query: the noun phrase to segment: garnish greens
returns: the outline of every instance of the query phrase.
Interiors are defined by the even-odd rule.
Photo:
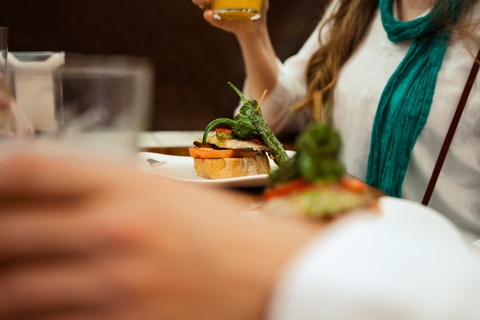
[[[330,120],[322,123],[312,123],[295,139],[295,156],[290,159],[277,169],[270,172],[269,177],[273,183],[284,183],[300,177],[310,182],[321,181],[337,181],[341,179],[344,174],[345,170],[344,166],[338,159],[342,143],[340,135],[333,127]]]
[[[204,132],[202,144],[206,144],[209,131],[219,124],[226,124],[232,128],[231,138],[242,140],[247,140],[252,138],[261,137],[266,146],[271,149],[271,155],[275,163],[279,166],[283,165],[289,158],[282,145],[268,126],[264,119],[261,111],[258,107],[258,102],[255,100],[247,100],[243,94],[230,82],[228,84],[235,90],[242,100],[243,104],[238,114],[233,119],[225,118],[214,119],[210,124],[208,124]]]

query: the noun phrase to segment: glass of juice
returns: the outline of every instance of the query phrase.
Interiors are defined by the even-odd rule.
[[[215,18],[221,20],[221,19],[230,20],[255,20],[260,18],[261,14],[262,0],[212,0],[211,6]]]

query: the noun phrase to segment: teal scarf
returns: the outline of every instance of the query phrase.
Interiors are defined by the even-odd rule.
[[[455,22],[464,9],[457,5],[458,0],[439,0],[441,5],[436,7],[432,13],[409,22],[401,22],[393,18],[393,10],[394,0],[380,0],[379,4],[383,26],[392,42],[414,40],[405,57],[389,80],[381,96],[373,125],[366,183],[378,188],[390,196],[401,197],[401,188],[414,145],[428,118],[436,83],[437,75],[440,70],[449,39],[450,32],[436,27],[432,17],[446,9],[450,18],[450,22]]]

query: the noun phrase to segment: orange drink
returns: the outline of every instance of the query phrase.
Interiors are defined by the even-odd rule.
[[[211,6],[214,13],[214,17],[217,19],[234,20],[255,20],[260,18],[261,7],[262,5],[262,0],[212,0]]]

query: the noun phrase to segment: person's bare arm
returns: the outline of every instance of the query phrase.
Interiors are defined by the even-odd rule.
[[[46,318],[91,319],[216,319],[245,320],[262,319],[276,280],[282,268],[298,248],[317,232],[317,228],[306,223],[275,220],[268,221],[243,213],[245,209],[229,193],[201,188],[141,172],[133,167],[35,155],[19,155],[0,161],[0,282],[0,319]]]
[[[249,83],[250,92],[252,93],[252,99],[260,100],[265,90],[267,90],[267,95],[272,92],[276,84],[279,70],[276,61],[277,57],[271,42],[267,27],[266,26],[266,21],[258,21],[260,25],[256,28],[252,28],[251,31],[236,35],[241,49],[245,65],[246,73]]]
[[[234,34],[238,40],[242,53],[245,65],[246,73],[249,82],[252,95],[251,99],[261,100],[260,99],[266,89],[268,95],[275,87],[279,71],[276,62],[277,57],[271,42],[267,26],[267,15],[269,4],[269,0],[263,0],[262,9],[262,17],[255,21],[234,21],[218,20],[214,19],[212,10],[204,10],[204,17],[211,25]],[[200,6],[206,6],[210,2],[207,0],[192,0],[193,3]]]

